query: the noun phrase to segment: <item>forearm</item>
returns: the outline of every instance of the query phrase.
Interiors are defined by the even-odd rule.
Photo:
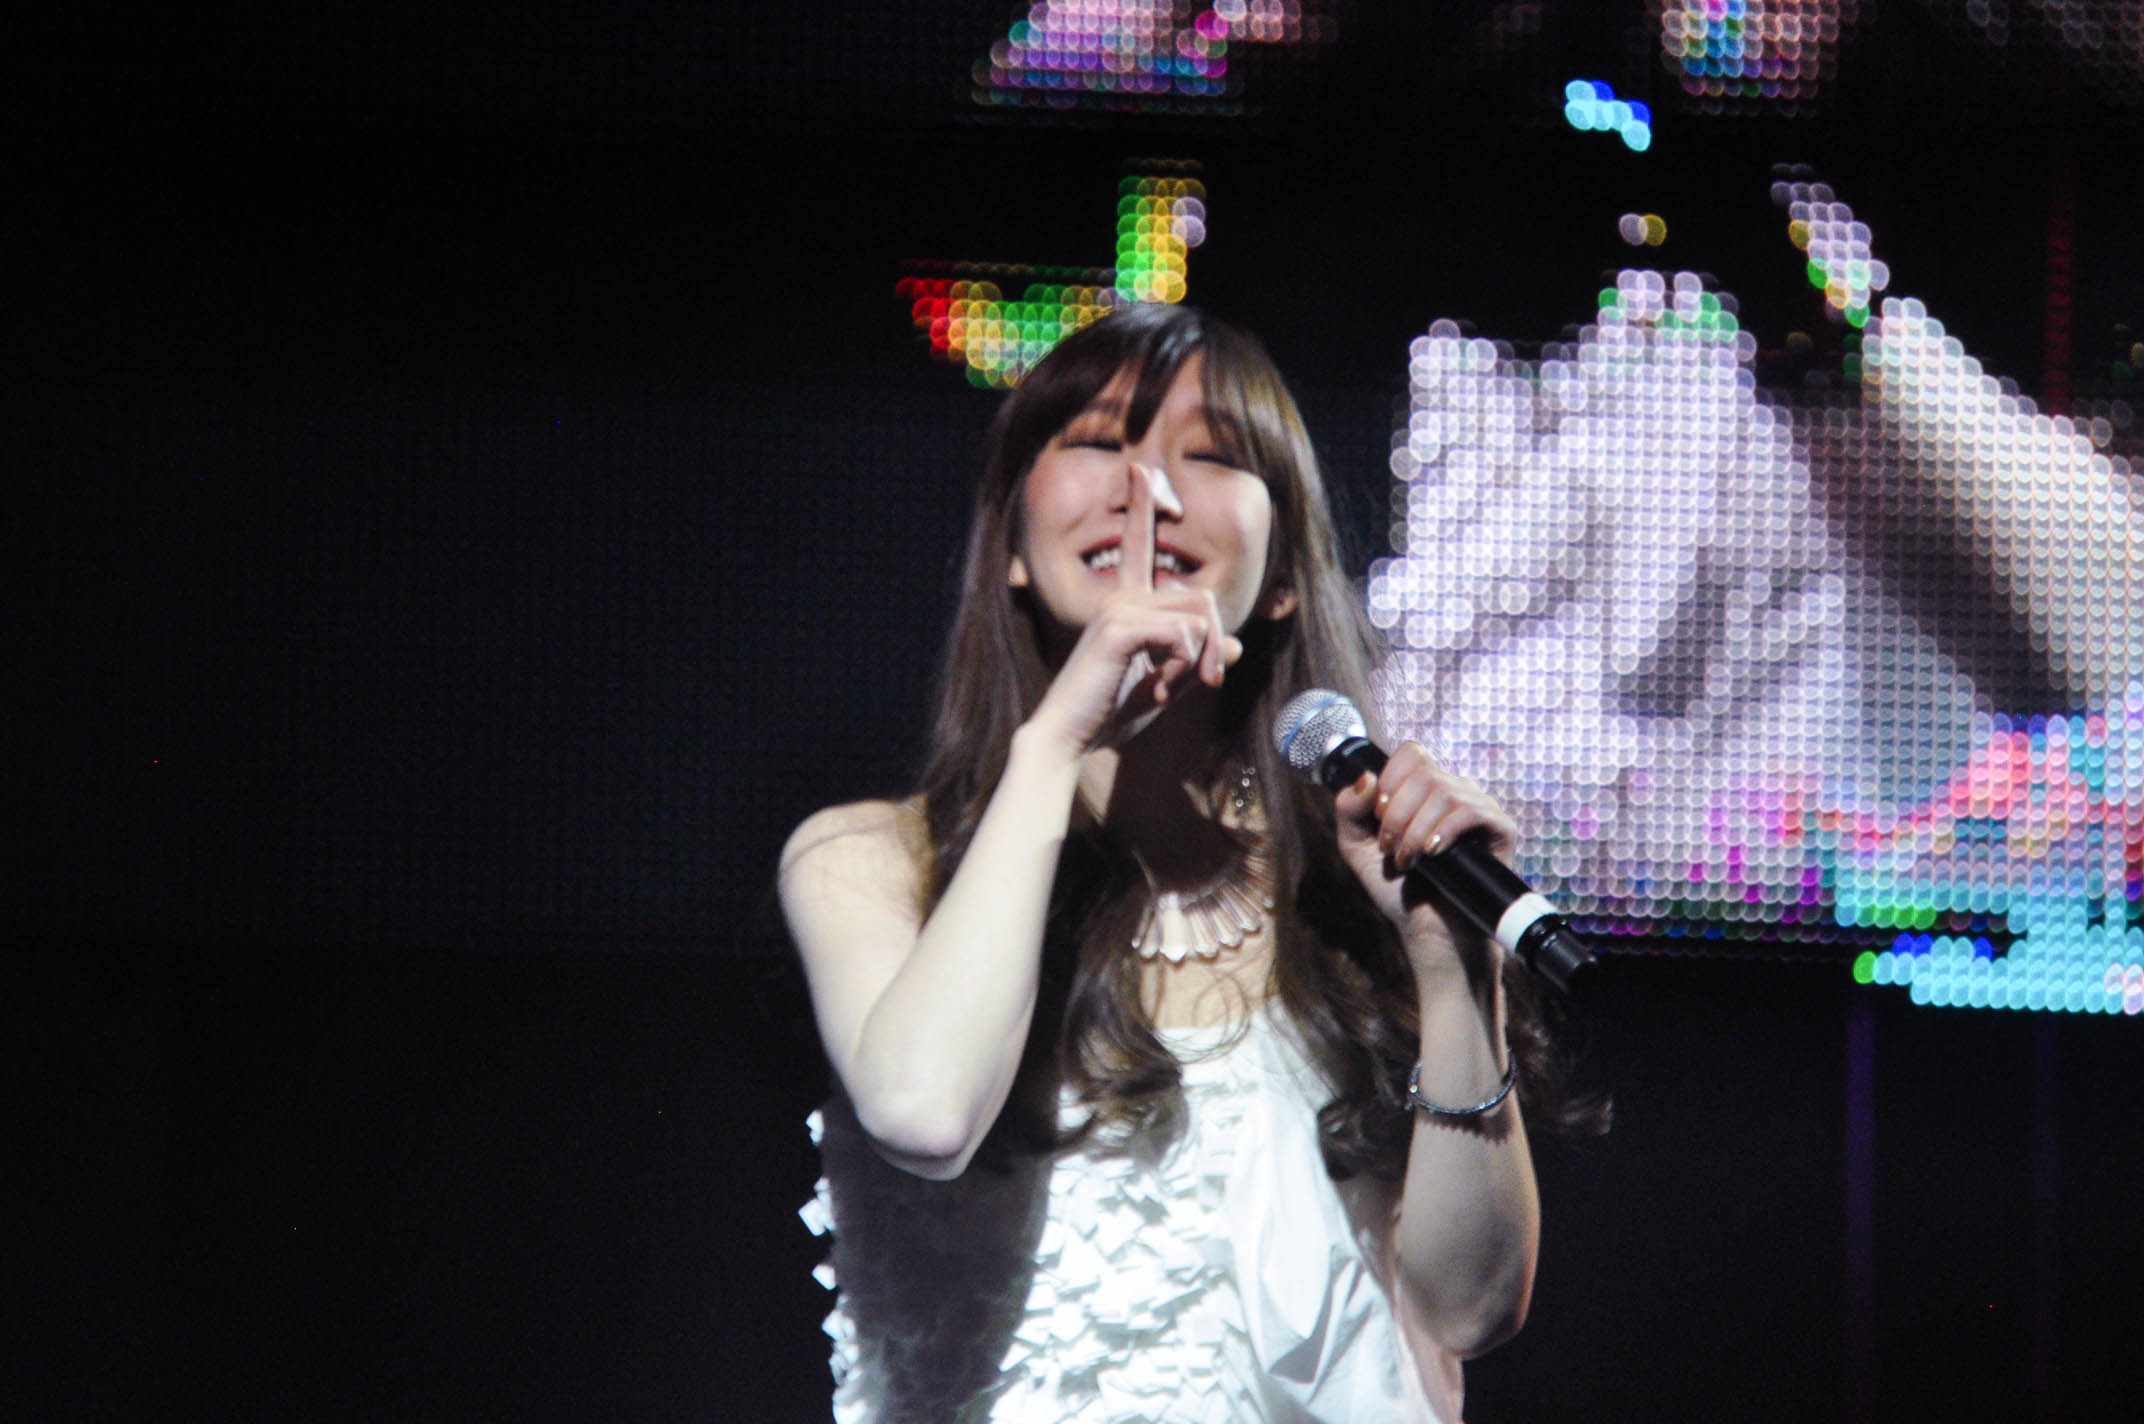
[[[1906,463],[1947,499],[1961,527],[1968,528],[2008,598],[2052,653],[2051,667],[2076,703],[2104,709],[2117,700],[2135,665],[2121,656],[2123,634],[2144,619],[2144,583],[2134,572],[2144,527],[2126,481],[2082,432],[2068,431],[2045,416],[2016,408],[1946,337],[1934,318],[1887,313],[1871,335],[1864,376],[1887,435],[1899,437],[1936,456]]]
[[[1077,782],[1079,760],[1046,740],[1016,732],[1004,771],[959,867],[903,964],[874,1003],[845,1058],[844,1082],[862,1123],[894,1161],[926,1175],[951,1176],[963,1169],[1006,1101],[1019,1065],[1035,1006],[1045,920]]]
[[[1442,1117],[1418,1111],[1394,1232],[1398,1278],[1422,1324],[1441,1342],[1462,1355],[1479,1354],[1513,1335],[1524,1321],[1538,1252],[1539,1203],[1519,1099],[1515,1091],[1497,1107],[1475,1117]],[[1421,1095],[1433,1103],[1459,1108],[1484,1101],[1495,1093],[1506,1068],[1501,993],[1493,972],[1482,971],[1473,982],[1456,964],[1420,977],[1418,988],[1421,1016]]]

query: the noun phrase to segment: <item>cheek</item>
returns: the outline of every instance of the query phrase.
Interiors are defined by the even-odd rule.
[[[1080,472],[1062,467],[1060,462],[1045,457],[1024,477],[1016,502],[1017,522],[1015,528],[1015,538],[1022,546],[1038,535],[1045,535],[1078,516],[1083,495],[1078,483]]]
[[[1012,503],[1009,526],[1012,547],[1016,554],[1024,559],[1032,559],[1034,541],[1038,534],[1046,536],[1052,526],[1053,516],[1050,481],[1032,472],[1024,480]]]
[[[1010,528],[1015,547],[1024,548],[1032,530],[1036,527],[1039,515],[1036,482],[1031,473],[1022,483],[1014,498],[1010,512]]]
[[[1252,494],[1247,494],[1238,524],[1240,542],[1247,573],[1262,587],[1273,550],[1274,533],[1274,511],[1270,495],[1261,483]]]
[[[1261,483],[1235,500],[1229,528],[1236,546],[1236,568],[1232,583],[1233,600],[1243,605],[1246,613],[1264,591],[1273,552],[1274,522],[1270,496]]]

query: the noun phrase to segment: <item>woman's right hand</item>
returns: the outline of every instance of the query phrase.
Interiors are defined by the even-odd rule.
[[[1127,466],[1127,516],[1115,589],[1107,595],[1079,637],[1027,726],[1052,738],[1073,756],[1128,740],[1153,720],[1195,680],[1217,689],[1243,646],[1224,626],[1212,592],[1182,582],[1157,589],[1153,578],[1158,484],[1167,477],[1133,462]]]
[[[915,848],[928,833],[914,810],[877,804],[824,811],[801,826],[783,855],[782,902],[806,968],[822,1039],[866,1133],[889,1162],[928,1177],[950,1177],[963,1171],[1009,1097],[1033,1023],[1049,903],[1086,752],[1130,736],[1200,682],[1216,687],[1240,651],[1207,590],[1177,581],[1153,587],[1157,494],[1144,472],[1128,467],[1120,575],[1101,597],[1081,600],[1092,612],[1036,711],[1014,737],[1006,765],[949,885],[918,923],[923,858]]]

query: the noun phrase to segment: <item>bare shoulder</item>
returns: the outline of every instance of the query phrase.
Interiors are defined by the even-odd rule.
[[[862,898],[912,905],[920,882],[929,838],[919,806],[911,802],[872,800],[835,805],[812,813],[792,831],[783,849],[778,873],[782,899],[793,915],[803,901]]]

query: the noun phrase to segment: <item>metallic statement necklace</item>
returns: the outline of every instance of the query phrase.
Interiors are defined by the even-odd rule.
[[[1271,863],[1261,841],[1246,840],[1211,883],[1195,891],[1160,890],[1143,861],[1139,862],[1154,895],[1130,945],[1144,958],[1162,957],[1179,964],[1188,954],[1212,960],[1224,949],[1239,948],[1247,937],[1256,935],[1274,906]],[[1245,764],[1231,774],[1230,806],[1240,827],[1257,806],[1255,769]]]

